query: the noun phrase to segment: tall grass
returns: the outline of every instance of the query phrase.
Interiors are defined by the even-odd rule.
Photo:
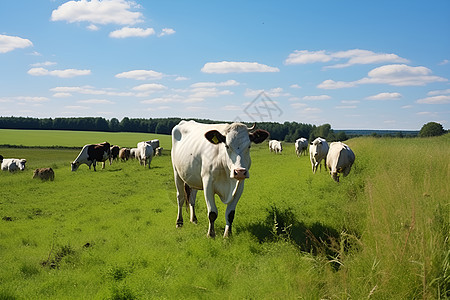
[[[62,149],[0,148],[3,157],[27,157],[27,170],[19,173],[0,172],[0,299],[129,299],[168,298],[207,299],[215,297],[228,298],[294,299],[444,299],[449,297],[449,200],[450,144],[448,135],[439,138],[419,139],[356,138],[347,142],[356,154],[356,162],[349,176],[336,183],[324,169],[313,176],[308,156],[296,158],[292,144],[287,144],[282,155],[270,153],[266,145],[255,145],[252,149],[252,165],[243,196],[237,206],[233,238],[206,239],[207,215],[202,193],[198,193],[197,206],[198,225],[188,224],[176,230],[176,196],[169,152],[153,159],[151,169],[141,167],[137,161],[116,162],[94,172],[83,165],[77,172],[70,172],[70,164],[79,150]],[[33,168],[51,166],[55,169],[55,182],[43,182],[31,179]],[[225,206],[218,202],[217,232],[223,231]],[[104,136],[89,137],[89,132],[76,145],[107,140]],[[118,144],[130,138],[128,132],[116,135],[110,142]],[[24,145],[40,145],[28,137],[16,143]],[[143,138],[134,136],[129,141],[130,147]],[[45,132],[48,136],[47,145],[52,145],[50,132]]]

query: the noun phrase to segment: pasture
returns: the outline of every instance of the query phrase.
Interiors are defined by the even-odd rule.
[[[0,147],[0,154],[6,157],[27,158],[27,170],[14,173],[0,171],[0,299],[208,299],[212,298],[253,299],[443,299],[450,297],[450,254],[449,245],[450,219],[449,211],[450,135],[424,139],[356,138],[346,142],[356,154],[356,161],[349,176],[336,183],[324,169],[312,175],[309,156],[296,157],[293,144],[284,144],[281,156],[269,152],[267,142],[251,147],[252,164],[243,195],[237,206],[232,238],[223,239],[225,206],[216,197],[219,213],[216,223],[217,238],[205,238],[208,224],[203,193],[199,192],[197,198],[197,225],[186,222],[183,228],[175,228],[177,205],[170,155],[170,137],[151,134],[87,132],[0,130],[0,144],[31,146],[55,146],[76,147],[80,149],[14,148]],[[84,144],[107,141],[120,146],[134,147],[138,141],[160,138],[164,156],[152,158],[151,169],[141,167],[137,161],[115,162],[96,172],[83,165],[75,172],[70,172],[70,164]],[[51,166],[55,172],[55,182],[43,182],[31,179],[34,168]]]

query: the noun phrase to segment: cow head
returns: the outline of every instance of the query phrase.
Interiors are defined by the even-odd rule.
[[[18,162],[18,168],[22,171],[25,169],[26,159],[20,159]]]
[[[322,148],[322,141],[324,141],[320,138],[316,138],[311,144],[310,150],[314,157],[317,159],[321,148]]]
[[[218,152],[222,159],[224,159],[229,170],[230,177],[239,180],[243,180],[249,177],[249,170],[251,163],[250,154],[249,150],[252,142],[257,144],[262,142],[270,135],[267,131],[259,129],[249,134],[249,128],[243,124],[237,123],[232,123],[225,131],[225,135],[216,130],[208,131],[205,135],[206,139],[213,144],[224,147]]]
[[[80,163],[78,162],[72,162],[71,165],[71,171],[76,171],[80,165]]]

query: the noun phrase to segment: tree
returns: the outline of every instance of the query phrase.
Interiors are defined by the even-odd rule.
[[[438,123],[434,122],[430,122],[424,125],[423,125],[419,133],[419,137],[425,137],[438,136],[444,134],[445,132],[442,125]]]

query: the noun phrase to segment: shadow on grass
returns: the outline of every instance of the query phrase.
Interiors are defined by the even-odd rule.
[[[297,220],[293,212],[289,209],[282,210],[277,208],[276,206],[272,206],[267,212],[265,221],[252,224],[242,229],[249,232],[257,238],[260,243],[273,242],[282,240],[290,242],[298,246],[300,251],[311,253],[313,255],[321,255],[326,257],[335,270],[338,270],[341,264],[340,259],[351,250],[358,251],[359,245],[359,241],[357,235],[353,235],[343,232],[339,232],[335,229],[317,222],[311,225],[307,225]]]

